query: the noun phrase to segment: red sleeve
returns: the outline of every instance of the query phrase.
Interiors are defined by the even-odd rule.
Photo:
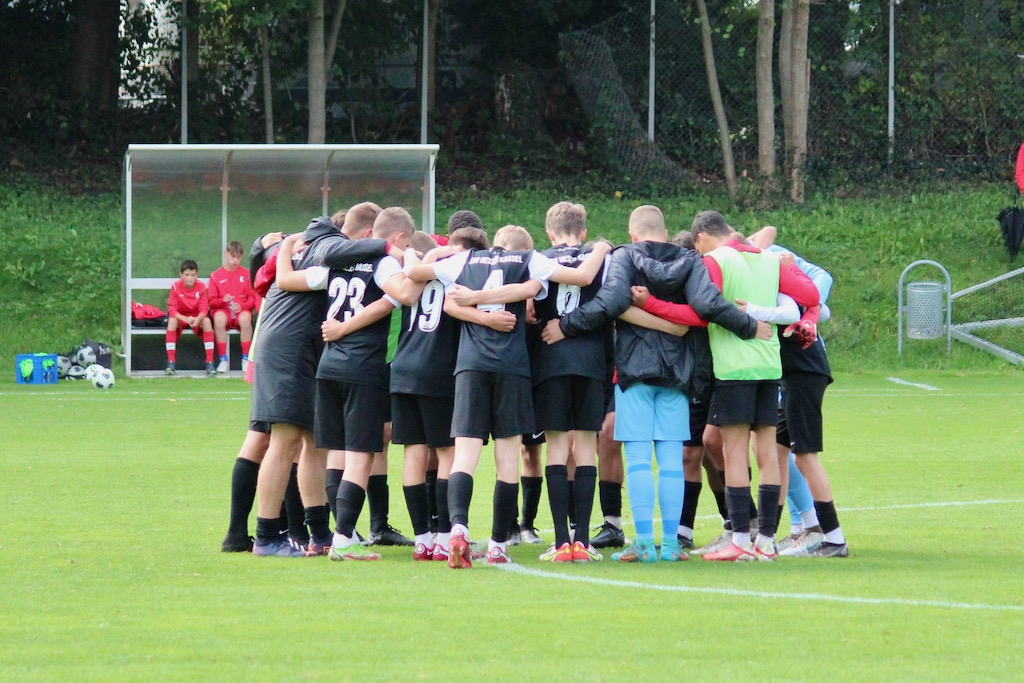
[[[265,297],[276,278],[276,269],[277,263],[275,257],[267,261],[257,271],[254,283],[254,290],[259,297]]]
[[[779,292],[790,296],[801,306],[806,307],[817,306],[820,302],[820,292],[808,276],[794,264],[786,265],[780,264],[780,271]]]
[[[168,314],[169,318],[175,318],[178,312],[178,298],[176,290],[176,285],[172,283],[168,297]]]
[[[244,300],[241,304],[243,310],[252,311],[256,309],[258,303],[256,295],[251,284],[251,279],[248,270],[244,268],[244,278],[241,283],[244,294]]]
[[[723,278],[721,268],[717,261],[708,255],[703,258],[704,263],[712,281],[721,292],[723,285]]]
[[[447,246],[449,238],[445,235],[431,234],[430,236],[435,243],[439,246]]]
[[[210,310],[226,309],[226,305],[223,299],[223,294],[218,283],[218,270],[210,274],[208,290],[208,300]]]
[[[644,310],[670,322],[697,327],[707,327],[708,323],[700,318],[688,304],[677,304],[664,301],[650,295],[643,306]]]
[[[209,315],[209,288],[204,286],[200,293],[199,306],[199,315]],[[201,286],[203,284],[197,281],[197,286]]]
[[[1015,175],[1016,183],[1021,192],[1024,193],[1024,145],[1023,143],[1018,153],[1016,164]]]

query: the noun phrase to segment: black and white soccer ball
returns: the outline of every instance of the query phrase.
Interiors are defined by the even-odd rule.
[[[76,349],[76,350],[72,359],[74,363],[83,367],[87,367],[96,363],[97,359],[95,351],[91,346],[86,345]]]
[[[89,368],[98,367],[100,368],[94,375],[91,381],[96,388],[103,389],[108,389],[113,387],[115,383],[115,377],[113,371],[107,368],[93,365]]]
[[[84,378],[91,382],[95,382],[95,379],[101,370],[104,370],[103,366],[97,364],[93,364],[85,367],[85,373]]]
[[[86,368],[76,364],[73,364],[69,369],[67,375],[67,379],[74,380],[78,380],[85,379],[86,373]]]
[[[70,358],[64,355],[58,355],[57,360],[58,379],[63,379],[67,377],[72,364]]]

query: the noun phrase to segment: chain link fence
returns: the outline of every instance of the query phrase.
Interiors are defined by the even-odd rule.
[[[888,132],[889,23],[886,6],[832,2],[812,5],[808,49],[811,66],[807,169],[810,177],[837,182],[867,180],[881,173],[913,173],[923,170],[936,175],[1006,178],[1024,134],[1018,104],[1024,79],[1024,45],[1012,27],[1024,24],[1024,9],[1005,11],[989,0],[970,0],[966,2],[902,3],[895,8],[895,136],[891,141]],[[647,3],[584,30],[559,35],[562,52],[571,79],[612,169],[635,180],[670,181],[681,175],[714,180],[722,167],[719,133],[712,106],[701,43],[701,26],[692,1],[660,0],[654,24],[654,141],[647,142],[651,48],[651,17]],[[715,60],[738,172],[755,173],[757,168],[757,116],[755,86],[757,12],[755,7],[711,18]],[[782,115],[778,105],[775,132],[781,157]],[[777,38],[775,88],[778,94]]]

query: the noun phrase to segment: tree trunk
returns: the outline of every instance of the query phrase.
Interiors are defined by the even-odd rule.
[[[326,87],[324,13],[323,0],[308,0],[308,44],[307,53],[309,122],[308,127],[308,143],[313,144],[324,144],[326,134]]]
[[[330,75],[332,68],[339,34],[347,4],[347,0],[337,0],[332,17],[330,34],[326,44],[324,60],[325,64],[325,73]]]
[[[795,0],[784,0],[780,32],[780,37],[778,50],[779,57],[780,90],[782,105],[784,140],[783,171],[788,177],[790,170],[790,163],[792,151],[792,113],[792,37]]]
[[[790,194],[792,200],[800,204],[805,202],[805,192],[808,114],[810,81],[810,64],[807,57],[807,49],[810,0],[795,0],[796,4],[793,24],[792,51],[792,150],[790,174],[791,181]]]
[[[437,26],[442,0],[428,0],[428,23],[426,64],[427,68],[427,108],[429,112],[433,112],[435,108],[436,80],[436,48]]]
[[[118,0],[80,0],[75,18],[71,61],[68,72],[70,96],[74,99],[102,111],[116,110],[120,77],[118,33],[120,16]]]
[[[274,144],[273,101],[271,71],[271,48],[268,28],[264,25],[259,27],[259,34],[262,62],[262,72],[266,144]]]
[[[720,91],[713,51],[710,24],[705,0],[695,0],[701,21],[703,51],[710,93],[721,140],[725,175],[730,197],[734,199],[738,193],[738,188],[728,123]]]
[[[765,182],[765,190],[772,193],[775,189],[776,177],[775,134],[775,105],[772,73],[775,19],[775,0],[759,0],[759,19],[756,64],[756,89],[757,93],[759,170]]]

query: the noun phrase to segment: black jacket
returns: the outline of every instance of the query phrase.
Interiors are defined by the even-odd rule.
[[[565,336],[574,336],[600,327],[616,319],[630,307],[632,299],[630,287],[634,285],[647,286],[654,297],[675,303],[688,303],[702,319],[719,324],[746,340],[755,336],[758,322],[724,299],[710,278],[699,254],[668,243],[642,241],[617,248],[613,251],[605,282],[594,299],[561,318],[560,327]],[[682,390],[692,400],[705,401],[710,393],[712,379],[710,350],[705,333],[688,334],[681,338],[630,324],[620,320],[616,324],[615,358],[620,388],[626,389],[638,382]],[[657,271],[654,277],[648,277],[647,270]]]

